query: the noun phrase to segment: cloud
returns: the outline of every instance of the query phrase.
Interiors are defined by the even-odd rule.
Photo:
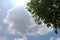
[[[0,37],[0,40],[7,40],[6,37]]]
[[[11,9],[7,12],[8,14],[4,20],[4,22],[8,23],[9,25],[9,29],[14,29],[16,31],[20,32],[22,34],[27,34],[28,30],[33,27],[34,27],[35,22],[34,21],[30,15],[25,11],[24,7],[19,7]]]
[[[13,40],[27,40],[27,38],[25,37],[23,38],[16,38]]]
[[[51,37],[50,40],[54,40],[54,37]]]
[[[14,34],[16,31],[18,34],[27,35],[39,35],[37,34],[42,35],[43,35],[48,33],[52,31],[54,29],[50,28],[47,28],[46,25],[42,24],[41,26],[36,24],[32,17],[31,16],[27,11],[24,10],[26,10],[24,6],[18,6],[20,7],[16,7],[12,9],[10,9],[7,13],[8,15],[6,17],[3,21],[9,25],[9,29],[8,29],[11,34]]]
[[[53,31],[53,28],[52,27],[48,28],[45,24],[42,24],[40,28],[38,29],[37,33],[43,35],[48,34],[48,33]]]
[[[60,38],[55,39],[58,40],[60,40]]]
[[[4,19],[6,14],[4,12],[1,7],[0,10],[0,34],[3,30],[5,29],[3,29],[5,25],[3,21],[3,19]],[[5,26],[5,28],[6,28],[6,27]]]
[[[56,37],[51,37],[50,40],[60,40],[60,37],[54,38]]]
[[[43,35],[48,34],[48,33],[53,31],[53,29],[54,28],[50,27],[49,28],[44,24],[40,25],[36,25],[36,27],[33,27],[30,31],[32,36],[33,35]]]

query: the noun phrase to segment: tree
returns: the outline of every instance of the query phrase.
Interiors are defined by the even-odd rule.
[[[56,30],[55,31],[57,35],[57,29],[60,28],[60,0],[31,0],[31,1],[27,3],[27,10],[31,13],[33,18],[35,18],[33,19],[39,23],[37,24],[41,24],[43,20],[43,23],[48,25],[47,26],[47,27],[51,27],[52,24],[54,26],[52,27]]]

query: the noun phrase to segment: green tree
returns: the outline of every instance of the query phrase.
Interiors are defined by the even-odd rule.
[[[57,35],[57,29],[60,28],[60,1],[58,0],[31,0],[31,1],[27,3],[27,9],[32,15],[32,16],[37,23],[38,21],[38,24],[41,24],[43,20],[44,25],[45,24],[47,24],[47,27],[51,27],[52,24],[54,26],[52,27],[56,30],[55,31]]]

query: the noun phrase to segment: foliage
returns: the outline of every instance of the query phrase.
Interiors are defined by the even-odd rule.
[[[54,27],[56,34],[57,32],[57,28],[60,28],[60,1],[58,0],[31,0],[31,1],[27,3],[27,9],[32,15],[34,19],[34,20],[38,22],[38,24],[41,24],[41,21],[43,21],[43,23],[47,24],[47,27],[51,27],[51,23],[53,25],[53,29]]]

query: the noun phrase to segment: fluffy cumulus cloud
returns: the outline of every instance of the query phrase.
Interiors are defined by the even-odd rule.
[[[8,14],[4,20],[4,22],[8,23],[9,25],[9,29],[12,29],[19,32],[19,33],[26,34],[30,28],[34,27],[35,22],[34,21],[30,15],[26,12],[24,7],[22,6],[20,7],[19,7],[11,9],[7,12]]]
[[[50,28],[48,28],[44,25],[40,26],[40,27],[37,25],[35,23],[33,19],[30,14],[25,11],[26,9],[25,10],[24,6],[18,6],[20,7],[16,7],[12,9],[11,9],[7,12],[8,14],[4,20],[4,22],[8,24],[9,26],[9,32],[13,34],[16,32],[19,34],[24,34],[22,35],[31,34],[35,35],[38,34],[43,35],[49,33],[47,32],[51,32],[53,30]]]

